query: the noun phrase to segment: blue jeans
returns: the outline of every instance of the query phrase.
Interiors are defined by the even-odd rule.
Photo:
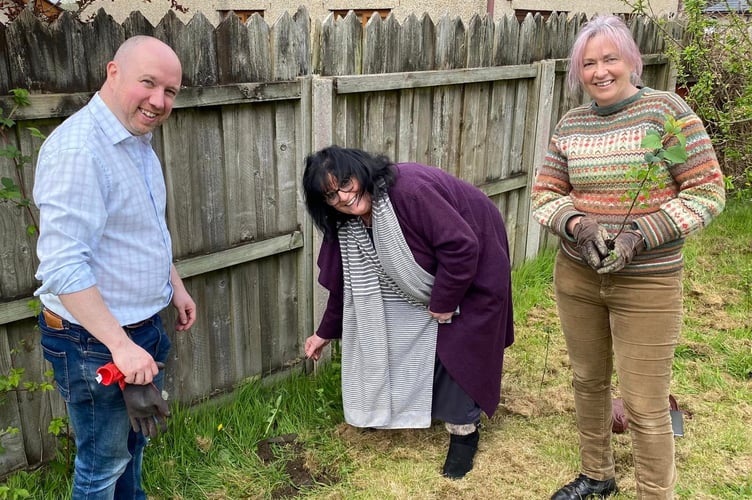
[[[681,271],[665,274],[633,276],[613,274],[599,275],[588,267],[577,263],[559,253],[556,259],[554,278],[557,305],[574,377],[573,386],[583,474],[602,481],[616,476],[611,442],[612,410],[611,380],[614,368],[628,417],[638,499],[672,499],[676,476],[674,453],[674,440],[669,411],[669,394],[673,357],[682,324],[683,303]]]
[[[102,500],[141,500],[147,498],[141,486],[141,470],[143,451],[148,440],[141,434],[132,431],[120,388],[116,383],[106,387],[96,382],[96,369],[113,360],[110,351],[81,326],[64,321],[61,329],[49,327],[40,313],[39,324],[42,335],[41,342],[45,358],[52,364],[56,385],[67,406],[69,418],[75,435],[76,455],[74,464],[73,499]],[[165,361],[171,344],[159,316],[155,315],[140,326],[126,330],[131,339],[152,355],[156,361]],[[158,388],[162,388],[164,375],[162,370],[153,381]]]

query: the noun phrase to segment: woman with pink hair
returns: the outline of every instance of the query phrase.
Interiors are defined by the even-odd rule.
[[[673,435],[668,404],[673,356],[682,324],[682,248],[686,236],[706,226],[724,208],[725,198],[722,176],[713,147],[700,119],[678,95],[641,86],[642,63],[640,52],[623,20],[614,16],[596,16],[579,33],[571,53],[568,81],[572,91],[585,91],[593,101],[568,111],[554,130],[544,162],[538,169],[532,195],[534,218],[561,238],[554,273],[554,285],[559,316],[573,373],[574,398],[581,459],[581,474],[554,494],[553,500],[570,500],[609,496],[618,491],[611,442],[612,416],[612,373],[615,367],[631,431],[637,498],[672,499],[676,476]],[[642,146],[642,138],[655,131],[664,138],[666,148],[680,144],[679,136],[686,138],[686,161],[654,163],[639,203],[633,205],[631,171],[646,165],[646,153],[655,153]],[[680,125],[680,134],[664,135],[667,117]]]

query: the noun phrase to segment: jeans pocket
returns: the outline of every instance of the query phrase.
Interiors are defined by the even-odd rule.
[[[46,335],[42,335],[42,346],[44,357],[52,366],[54,374],[54,378],[57,388],[63,399],[66,403],[70,403],[70,380],[68,364],[68,357],[66,352],[57,350],[51,344],[55,344]]]

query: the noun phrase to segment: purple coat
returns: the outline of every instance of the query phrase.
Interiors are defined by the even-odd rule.
[[[480,189],[437,168],[413,163],[397,164],[397,179],[388,193],[404,236],[418,264],[435,277],[429,308],[436,313],[448,312],[460,307],[460,313],[450,324],[438,324],[437,353],[443,365],[454,379],[479,405],[488,416],[492,416],[499,404],[504,349],[512,344],[514,339],[510,264],[506,230],[498,209]],[[339,240],[335,237],[323,240],[318,261],[320,270],[319,283],[329,291],[328,303],[317,332],[318,336],[329,339],[340,338],[342,334],[343,280]]]

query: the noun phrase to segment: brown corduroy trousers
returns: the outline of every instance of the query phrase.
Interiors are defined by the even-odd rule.
[[[683,311],[682,272],[637,276],[598,274],[588,267],[575,262],[560,253],[555,262],[554,285],[560,320],[574,377],[573,386],[583,474],[600,481],[615,476],[611,437],[612,374],[615,366],[620,392],[629,420],[638,499],[672,499],[676,476],[674,457],[674,441],[668,404],[673,356],[681,328]]]

